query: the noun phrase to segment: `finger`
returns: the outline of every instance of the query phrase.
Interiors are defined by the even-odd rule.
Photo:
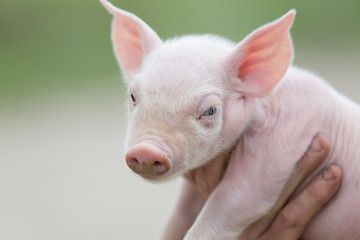
[[[302,157],[297,163],[293,172],[283,190],[277,202],[272,211],[274,214],[271,216],[275,217],[282,207],[285,205],[289,198],[295,191],[305,180],[317,168],[324,162],[330,150],[330,145],[327,139],[323,136],[318,134],[315,137],[307,150]],[[269,219],[270,223],[273,219]]]
[[[326,169],[308,186],[280,212],[264,237],[264,239],[283,239],[285,240],[298,239],[311,219],[317,214],[322,207],[336,192],[340,185],[341,179],[341,171],[339,167],[332,165]]]
[[[250,239],[263,234],[271,224],[271,223],[279,212],[283,207],[291,195],[295,190],[315,169],[321,165],[326,158],[328,154],[330,149],[330,145],[327,139],[323,136],[318,134],[315,137],[307,150],[299,161],[296,165],[294,170],[282,192],[277,202],[270,212],[263,218],[249,227],[246,231],[246,236]]]

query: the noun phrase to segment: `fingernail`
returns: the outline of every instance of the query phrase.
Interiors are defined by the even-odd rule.
[[[313,151],[317,152],[321,151],[323,147],[321,142],[319,138],[317,137],[315,137],[315,138],[312,142],[310,146],[310,149]]]
[[[328,167],[323,171],[322,175],[325,180],[331,180],[335,178],[335,176],[333,172],[331,167]]]

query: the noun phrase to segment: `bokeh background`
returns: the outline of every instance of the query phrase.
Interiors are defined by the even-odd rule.
[[[1,0],[0,5],[0,240],[59,239],[158,239],[176,198],[180,180],[161,185],[155,185],[145,182],[132,174],[125,165],[122,156],[123,137],[126,124],[126,111],[123,105],[125,88],[121,81],[121,75],[114,57],[110,41],[110,27],[111,17],[97,1],[73,0],[69,1],[21,0]],[[180,1],[160,0],[111,0],[115,5],[132,12],[144,19],[163,38],[189,33],[214,33],[238,41],[258,26],[277,18],[292,8],[297,8],[296,20],[292,30],[296,56],[294,63],[312,70],[325,78],[341,92],[360,103],[360,1],[356,0],[305,0],[301,1],[287,0],[266,1],[224,0],[184,0]]]

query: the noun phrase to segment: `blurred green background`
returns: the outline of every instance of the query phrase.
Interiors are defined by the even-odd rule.
[[[112,50],[110,39],[110,25],[111,17],[97,0],[46,1],[42,0],[1,0],[0,5],[0,105],[7,104],[42,94],[60,90],[94,87],[119,81],[119,71]],[[360,34],[360,0],[345,0],[341,1],[329,0],[304,0],[300,1],[290,0],[264,1],[255,0],[251,1],[239,0],[184,0],[180,1],[166,0],[112,0],[115,5],[134,13],[146,21],[163,38],[189,33],[213,33],[222,35],[236,41],[240,40],[255,28],[280,16],[292,8],[297,9],[297,17],[292,32],[297,52],[301,49],[328,49],[345,48],[359,52]]]

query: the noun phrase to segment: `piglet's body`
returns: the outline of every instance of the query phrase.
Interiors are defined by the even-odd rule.
[[[128,128],[126,162],[133,171],[151,181],[164,181],[219,161],[231,153],[227,169],[222,179],[203,206],[199,215],[194,217],[192,203],[177,208],[177,219],[186,219],[192,226],[186,234],[183,221],[179,221],[178,231],[168,232],[165,239],[223,239],[237,239],[248,225],[265,215],[274,205],[297,162],[306,150],[315,135],[320,132],[331,141],[331,152],[323,165],[335,163],[341,167],[344,174],[342,187],[335,197],[308,226],[304,234],[305,239],[360,239],[360,193],[359,189],[360,169],[359,163],[360,155],[360,110],[358,106],[336,92],[317,76],[304,70],[291,66],[292,46],[289,31],[296,12],[290,11],[281,18],[256,30],[238,44],[210,35],[180,37],[163,42],[152,29],[136,16],[115,7],[106,1],[101,2],[114,16],[112,35],[115,53],[125,74],[129,88],[130,119]],[[186,184],[182,202],[189,202],[198,196]]]

